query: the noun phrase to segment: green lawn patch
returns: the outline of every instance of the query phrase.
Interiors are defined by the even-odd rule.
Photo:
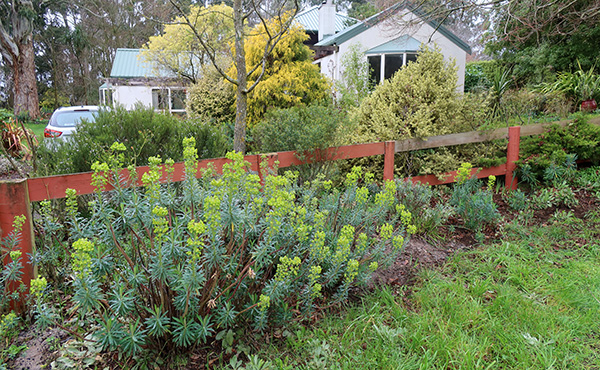
[[[38,141],[40,141],[44,139],[44,128],[46,127],[47,123],[48,122],[43,122],[45,123],[28,123],[24,124],[25,128],[32,130],[38,139]]]

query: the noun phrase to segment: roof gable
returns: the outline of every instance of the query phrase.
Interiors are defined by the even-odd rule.
[[[369,55],[372,54],[385,54],[397,52],[415,52],[419,50],[421,43],[417,40],[407,35],[403,35],[395,39],[375,47],[366,51],[365,54]]]
[[[423,13],[419,11],[416,7],[411,6],[409,2],[402,1],[386,9],[381,12],[370,17],[365,20],[354,25],[334,35],[327,37],[316,44],[316,46],[323,46],[338,45],[347,41],[374,26],[403,9],[407,9],[418,17],[423,18]],[[466,52],[471,54],[471,47],[445,27],[434,20],[424,21],[436,30],[434,31],[440,33]]]
[[[295,20],[302,25],[303,28],[308,31],[318,32],[319,24],[319,6],[314,6],[312,7],[300,12],[295,16]],[[335,33],[340,32],[359,21],[356,19],[336,12],[335,23]]]
[[[175,77],[175,75],[165,70],[158,71],[152,63],[145,60],[141,57],[141,49],[133,49],[119,48],[116,52],[110,75],[111,78],[142,78],[155,77],[160,78],[171,77]]]

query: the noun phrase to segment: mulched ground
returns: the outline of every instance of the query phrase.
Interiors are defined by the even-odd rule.
[[[30,164],[26,162],[22,162],[15,159],[11,162],[7,158],[0,154],[0,181],[7,180],[18,179],[23,177],[21,175],[13,166],[13,162],[21,169],[21,173],[25,175],[29,174],[33,170]]]

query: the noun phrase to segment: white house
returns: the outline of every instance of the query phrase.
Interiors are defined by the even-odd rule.
[[[458,89],[463,92],[466,59],[466,55],[471,53],[471,47],[447,29],[433,21],[422,19],[418,10],[405,1],[398,3],[387,9],[363,21],[354,24],[336,33],[332,22],[335,6],[331,0],[327,0],[319,9],[320,21],[319,40],[314,46],[315,50],[323,49],[327,52],[315,61],[320,67],[323,74],[334,80],[343,79],[343,71],[341,67],[341,61],[352,45],[358,45],[363,50],[371,68],[372,78],[375,82],[380,82],[390,77],[405,64],[418,58],[417,53],[421,44],[438,46],[447,61],[454,60],[458,70]]]
[[[111,71],[110,76],[100,88],[100,104],[110,106],[117,104],[122,106],[129,110],[134,108],[138,104],[148,107],[152,107],[156,110],[174,113],[185,113],[186,86],[184,82],[173,73],[165,70],[159,70],[139,56],[141,49],[125,49],[119,48],[116,52]]]
[[[315,63],[319,65],[323,74],[334,80],[342,79],[341,60],[352,45],[359,44],[365,51],[365,56],[370,64],[373,79],[378,82],[388,78],[405,64],[418,58],[417,53],[421,44],[438,44],[446,60],[454,60],[458,68],[458,89],[463,91],[466,55],[471,52],[470,47],[447,29],[433,22],[421,19],[417,10],[403,2],[397,4],[361,22],[337,12],[332,0],[328,0],[321,5],[309,8],[296,14],[296,21],[303,26],[309,36],[307,43],[315,52]],[[169,71],[159,69],[140,57],[141,49],[117,49],[110,76],[100,88],[100,103],[106,105],[117,104],[131,110],[138,104],[173,113],[185,113],[186,82]]]
[[[294,20],[303,27],[310,38],[304,43],[311,46],[319,42],[319,29],[330,27],[333,27],[333,31],[330,32],[338,33],[359,22],[358,20],[338,12],[336,12],[335,6],[331,6],[324,8],[321,6],[313,6],[297,13]],[[328,22],[334,19],[334,24],[325,26],[321,25],[321,21]],[[323,10],[327,10],[329,13],[322,17],[320,15]]]

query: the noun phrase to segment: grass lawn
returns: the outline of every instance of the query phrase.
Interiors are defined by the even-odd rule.
[[[43,122],[45,123],[29,123],[25,124],[25,127],[32,130],[37,137],[39,141],[43,140],[44,136],[44,128],[46,127],[47,123],[48,122]]]
[[[260,354],[279,368],[339,369],[600,369],[600,319],[600,243],[600,211],[593,210],[580,219],[569,212],[558,211],[547,225],[525,226],[518,218],[505,225],[502,238],[498,242],[455,255],[442,269],[422,271],[415,286],[380,290],[362,299],[361,303],[350,307],[340,316],[328,316],[313,330],[291,327],[284,343]]]

